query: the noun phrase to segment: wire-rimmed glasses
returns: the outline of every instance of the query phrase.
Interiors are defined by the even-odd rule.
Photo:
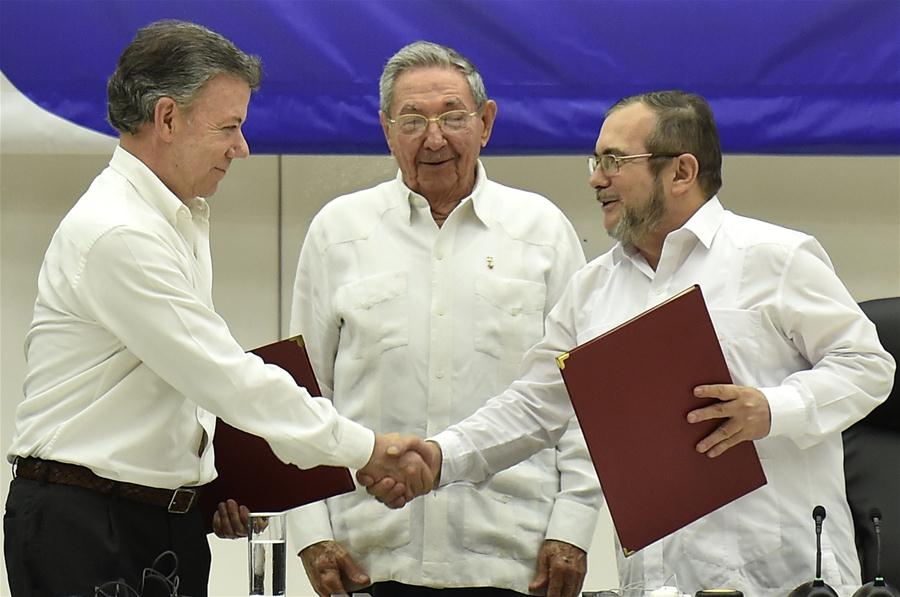
[[[478,114],[478,110],[470,112],[463,109],[449,111],[433,117],[427,117],[421,114],[412,113],[399,115],[395,118],[388,118],[388,122],[392,125],[397,125],[399,132],[404,135],[413,137],[421,135],[426,131],[429,123],[433,122],[437,123],[442,132],[446,134],[451,134],[466,130],[472,118]]]
[[[683,153],[644,153],[622,156],[610,154],[591,155],[587,157],[589,171],[589,175],[593,175],[598,168],[606,175],[613,175],[619,172],[621,165],[640,158],[656,159],[657,158],[670,158],[679,157]]]

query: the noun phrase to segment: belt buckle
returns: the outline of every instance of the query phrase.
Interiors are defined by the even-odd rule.
[[[189,511],[196,497],[196,490],[184,488],[179,488],[173,491],[173,494],[167,509],[168,513],[184,514]],[[176,503],[181,495],[186,494],[190,496],[185,507],[179,508]]]

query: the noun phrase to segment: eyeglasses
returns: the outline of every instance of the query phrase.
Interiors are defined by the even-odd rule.
[[[618,156],[611,154],[592,155],[587,157],[589,171],[589,175],[593,175],[598,168],[606,175],[612,175],[618,173],[621,165],[640,158],[656,159],[657,158],[670,158],[679,157],[683,153],[644,153],[624,156]]]
[[[400,133],[407,136],[418,136],[424,133],[429,123],[436,122],[443,133],[454,133],[459,132],[467,128],[472,118],[477,115],[479,111],[468,112],[464,110],[452,110],[434,117],[429,117],[419,114],[400,114],[396,119],[388,118],[388,122],[392,125],[398,125]]]

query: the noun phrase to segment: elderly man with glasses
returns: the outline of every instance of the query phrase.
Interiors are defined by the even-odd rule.
[[[498,106],[487,98],[481,76],[469,61],[450,48],[419,41],[399,50],[387,63],[380,82],[381,126],[400,171],[394,180],[330,201],[312,222],[301,252],[295,286],[291,328],[304,335],[320,385],[341,413],[365,425],[427,435],[463,419],[514,380],[522,354],[544,334],[543,321],[573,273],[585,263],[582,248],[570,222],[547,198],[490,181],[478,156],[490,137]],[[482,485],[458,484],[396,512],[387,510],[360,491],[305,508],[290,529],[314,589],[323,596],[376,582],[367,591],[374,595],[514,595],[535,591],[573,597],[582,585],[601,494],[576,421],[556,444]]]

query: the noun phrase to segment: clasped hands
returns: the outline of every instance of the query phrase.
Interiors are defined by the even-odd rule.
[[[396,433],[390,434],[376,434],[375,445],[371,458],[365,466],[357,471],[357,481],[366,488],[369,493],[391,508],[401,508],[415,497],[426,494],[433,489],[439,480],[442,458],[440,446],[436,443],[411,435],[402,436]]]
[[[392,508],[401,508],[416,497],[430,492],[438,482],[442,462],[440,446],[415,435],[385,434],[376,434],[372,455],[366,465],[357,471],[357,480],[377,499]],[[219,504],[213,520],[213,529],[217,536],[225,538],[246,537],[249,520],[249,509],[230,499]]]

